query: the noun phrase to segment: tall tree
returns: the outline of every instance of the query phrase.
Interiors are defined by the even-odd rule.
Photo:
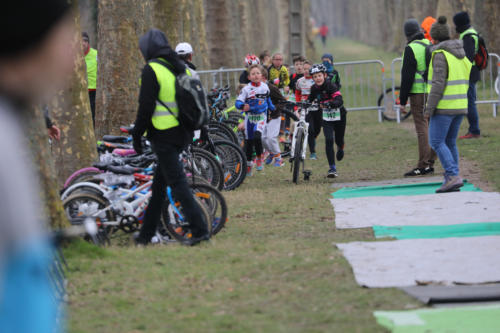
[[[153,26],[153,5],[152,0],[100,0],[98,4],[98,52],[99,50],[97,91],[96,102],[96,134],[98,138],[105,134],[116,133],[120,125],[129,124],[134,121],[137,108],[140,75],[144,60],[138,48],[138,38]]]
[[[96,143],[92,121],[87,85],[85,62],[81,51],[81,41],[79,15],[75,15],[75,21],[76,31],[74,39],[74,47],[79,51],[75,60],[74,71],[70,84],[67,89],[59,92],[50,105],[50,113],[54,121],[61,130],[61,141],[53,141],[53,155],[55,159],[59,185],[63,184],[64,180],[76,170],[92,165],[97,159]],[[77,1],[73,0],[75,8],[77,8]]]

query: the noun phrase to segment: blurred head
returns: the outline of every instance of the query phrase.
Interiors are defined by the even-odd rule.
[[[470,18],[468,12],[464,11],[463,11],[454,15],[453,19],[457,33],[461,33],[470,28],[471,26]]]
[[[409,18],[411,19],[406,20],[404,24],[404,32],[406,37],[408,41],[412,40],[417,35],[422,32],[421,28],[418,21],[413,18]]]
[[[269,66],[270,64],[271,57],[269,52],[268,50],[264,50],[259,56],[260,62],[262,64],[265,66]]]
[[[303,74],[303,66],[304,58],[301,56],[294,58],[293,61],[295,72],[298,74]]]
[[[306,77],[311,77],[310,71],[311,67],[311,63],[309,61],[305,61],[303,64],[303,72]]]
[[[333,55],[329,53],[325,53],[325,55],[324,53],[321,60],[323,63],[328,62],[331,64],[333,64]]]
[[[248,79],[253,83],[257,83],[261,82],[262,78],[261,66],[259,65],[253,65],[249,67],[248,74]]]
[[[0,42],[3,46],[0,52],[0,90],[14,98],[20,99],[26,102],[35,103],[49,99],[58,90],[65,87],[74,69],[74,63],[77,50],[81,45],[76,37],[73,15],[66,0],[48,0],[44,1],[28,0],[17,0],[8,12],[0,14],[0,27],[2,31]],[[36,21],[26,12],[28,6],[36,15]],[[26,25],[31,29],[26,29]]]
[[[88,51],[90,47],[89,38],[89,36],[87,32],[82,32],[82,49],[84,54],[86,54]]]
[[[260,65],[261,74],[262,78],[262,82],[267,82],[268,78],[268,73],[267,69],[264,66]]]
[[[280,53],[275,53],[272,58],[272,63],[275,68],[280,68],[283,64],[284,59],[282,54]]]
[[[316,73],[312,75],[312,79],[313,79],[316,85],[321,86],[325,81],[326,77],[326,73],[320,72],[321,73]]]
[[[433,40],[438,43],[450,39],[450,29],[447,23],[447,20],[445,16],[440,16],[436,22],[432,25],[430,33]]]

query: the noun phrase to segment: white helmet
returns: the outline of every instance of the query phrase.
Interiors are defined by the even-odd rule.
[[[176,46],[175,51],[178,55],[182,55],[191,54],[193,53],[193,49],[191,45],[190,44],[186,42],[181,42],[183,43],[180,43]]]

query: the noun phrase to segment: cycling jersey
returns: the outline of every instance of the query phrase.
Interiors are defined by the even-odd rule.
[[[298,102],[303,101],[307,101],[311,91],[311,87],[314,85],[314,81],[312,77],[306,78],[307,77],[302,77],[297,81],[295,95],[297,103]]]
[[[242,89],[239,95],[236,100],[235,104],[236,108],[241,110],[245,104],[249,104],[250,108],[249,112],[255,114],[266,113],[268,109],[274,112],[275,108],[270,98],[270,92],[269,88],[267,84],[262,82],[257,84],[253,83],[250,83],[244,87]]]
[[[279,82],[278,87],[281,89],[289,85],[290,84],[290,80],[289,73],[286,67],[282,65],[279,69],[277,68],[272,65],[273,66],[270,66],[268,70],[269,72],[269,81],[273,82],[275,79],[279,79]]]

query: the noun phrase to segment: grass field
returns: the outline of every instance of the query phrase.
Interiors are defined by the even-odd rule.
[[[335,230],[333,210],[328,200],[333,181],[325,179],[327,165],[321,133],[318,148],[319,160],[306,162],[313,173],[311,181],[292,185],[289,164],[279,169],[269,167],[250,178],[236,191],[225,193],[230,209],[230,217],[226,228],[208,244],[193,248],[174,245],[143,248],[113,246],[105,249],[96,248],[83,242],[74,243],[64,251],[69,265],[69,327],[71,332],[383,332],[372,316],[373,310],[398,310],[419,307],[418,303],[396,289],[365,289],[357,286],[350,267],[333,244],[340,242],[374,239],[371,230]],[[335,182],[398,178],[416,164],[417,147],[415,134],[407,126],[387,122],[378,123],[375,111],[349,113],[345,159],[337,164],[340,176]],[[482,139],[460,143],[460,150],[479,179],[500,191],[500,118],[493,119],[488,109],[481,112]],[[345,52],[336,51],[338,61],[352,54],[383,52],[348,41],[338,41],[336,45]]]

